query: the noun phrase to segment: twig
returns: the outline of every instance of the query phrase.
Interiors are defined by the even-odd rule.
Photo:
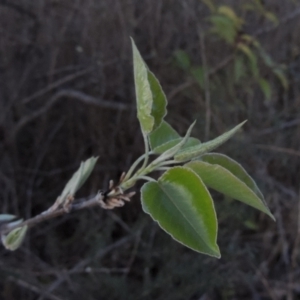
[[[82,92],[74,90],[61,90],[52,96],[48,102],[42,107],[31,114],[23,117],[16,125],[12,132],[11,137],[13,139],[21,128],[25,126],[28,123],[32,121],[49,110],[60,98],[65,97],[72,98],[80,101],[86,104],[91,105],[97,106],[103,108],[121,110],[127,110],[131,108],[130,106],[121,103],[111,102],[113,101],[99,99],[88,95]]]
[[[39,97],[42,96],[56,88],[68,82],[76,79],[86,74],[91,72],[93,70],[92,68],[88,68],[77,72],[73,74],[67,76],[49,85],[45,88],[37,92],[30,96],[29,96],[22,100],[22,104],[26,104]]]
[[[256,270],[256,274],[260,280],[268,294],[270,298],[270,299],[274,300],[278,300],[278,299],[269,283],[269,281],[267,279],[260,270],[255,267],[253,268]]]
[[[200,26],[199,24],[198,27],[198,34],[200,41],[200,45],[202,62],[204,73],[204,82],[205,88],[204,86],[205,94],[205,102],[206,114],[206,118],[205,123],[206,121],[205,128],[205,140],[208,140],[209,138],[211,123],[211,104],[210,87],[210,83],[207,63],[206,54],[205,44],[203,31]]]
[[[216,73],[221,70],[225,67],[231,62],[234,60],[235,56],[236,55],[232,54],[230,55],[229,55],[223,59],[220,63],[209,71],[208,74],[210,76],[214,75]]]
[[[51,293],[46,293],[44,294],[44,292],[43,290],[35,286],[24,281],[20,279],[15,278],[11,276],[8,278],[11,282],[12,281],[18,285],[31,291],[39,294],[43,294],[47,298],[53,300],[62,300],[62,298],[60,298],[54,295],[49,294]]]
[[[42,213],[36,216],[26,220],[16,225],[10,226],[8,224],[0,226],[0,234],[5,234],[16,228],[18,228],[27,225],[28,227],[32,227],[38,224],[47,220],[51,219],[67,214],[66,210],[64,208],[60,208],[54,211],[47,211],[46,213]],[[95,206],[99,206],[99,201],[103,199],[104,195],[98,194],[92,198],[88,200],[78,203],[71,205],[70,210],[70,212],[73,212],[81,210],[86,208],[90,208]]]
[[[230,55],[225,58],[213,68],[207,71],[208,78],[212,77],[214,75],[225,67],[234,59],[234,55]],[[193,79],[190,80],[186,82],[185,82],[177,87],[172,91],[168,94],[168,99],[169,101],[179,94],[181,92],[186,89],[191,87],[195,84],[197,84],[197,81]]]
[[[169,93],[167,99],[168,97],[168,101],[169,101],[179,94],[179,93],[188,88],[192,86],[196,83],[196,80],[192,80],[185,82],[182,84],[181,84],[174,89]]]
[[[125,244],[132,239],[138,235],[139,235],[139,231],[131,235],[129,235],[117,241],[104,249],[99,250],[97,253],[94,257],[89,257],[81,261],[70,270],[65,273],[60,277],[53,283],[51,285],[45,292],[45,294],[41,295],[38,299],[38,300],[42,300],[44,295],[47,293],[53,292],[56,289],[65,281],[67,276],[77,273],[80,270],[84,269],[88,263],[89,264],[92,261],[96,259],[100,259],[101,258],[111,251]]]
[[[290,13],[280,20],[279,19],[279,24],[278,24],[271,26],[263,28],[257,31],[252,35],[254,36],[259,36],[270,32],[278,28],[280,24],[281,25],[284,24],[292,20],[297,17],[300,13],[300,6],[299,8]]]
[[[296,271],[297,263],[297,257],[299,252],[298,247],[299,249],[300,237],[300,188],[299,190],[298,209],[297,231],[294,245],[292,250],[291,259],[291,266],[289,274],[288,294],[287,298],[288,300],[292,300],[293,298],[294,275],[294,273],[295,269]]]
[[[255,136],[261,136],[267,134],[274,133],[274,132],[282,130],[288,128],[296,126],[300,124],[300,119],[294,119],[294,120],[286,122],[277,127],[273,127],[258,131],[259,132],[254,133]]]
[[[300,156],[300,152],[293,149],[284,148],[275,146],[268,145],[256,144],[255,146],[259,148],[264,149],[270,150],[287,154],[291,155]]]

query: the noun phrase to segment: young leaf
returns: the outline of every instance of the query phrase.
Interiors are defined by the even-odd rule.
[[[184,139],[182,138],[178,138],[173,140],[172,140],[161,145],[153,149],[153,152],[156,154],[161,154],[165,152],[178,144]],[[192,137],[191,136],[181,148],[181,150],[186,149],[186,148],[198,145],[201,143],[198,139]]]
[[[180,138],[180,136],[166,121],[162,121],[162,122],[159,127],[150,133],[149,138],[150,145],[152,150],[172,140],[174,140]]]
[[[153,98],[151,89],[150,84],[148,78],[148,70],[134,42],[131,38],[132,44],[133,54],[134,74],[135,86],[137,106],[137,111],[138,117],[142,131],[146,134],[148,134],[152,131],[154,124],[154,119],[152,115],[151,116],[153,102]]]
[[[260,87],[266,99],[266,100],[270,100],[272,95],[272,89],[270,83],[265,79],[261,77],[258,80]]]
[[[232,198],[238,200],[251,206],[265,213],[275,220],[273,215],[263,201],[258,197],[256,193],[237,177],[227,170],[221,166],[214,164],[214,165],[201,161],[194,161],[186,164],[185,167],[192,169],[202,180],[204,184],[211,188]]]
[[[167,112],[166,108],[167,104],[167,100],[166,97],[158,80],[152,72],[148,70],[148,79],[150,86],[152,94],[153,100],[151,115],[153,116],[154,120],[153,130],[159,127],[161,124]]]
[[[274,14],[271,12],[268,11],[264,13],[265,18],[271,21],[275,26],[279,25],[280,22],[279,21],[278,17]]]
[[[85,182],[90,175],[94,168],[97,161],[98,157],[92,157],[85,161],[86,162],[81,162],[79,169],[75,172],[69,181],[66,185],[62,193],[58,199],[58,203],[56,204],[63,204],[66,199],[69,195],[74,196],[77,191]]]
[[[214,33],[218,35],[223,39],[229,44],[233,44],[235,41],[237,33],[237,30],[234,23],[231,19],[226,16],[222,15],[214,15],[210,17],[210,20],[214,26],[211,30]]]
[[[205,72],[204,68],[200,66],[201,67],[196,67],[191,69],[191,73],[196,80],[197,82],[200,86],[200,87],[204,89],[205,87]]]
[[[190,126],[186,133],[185,137],[177,144],[164,152],[159,158],[159,160],[166,160],[166,159],[171,157],[175,155],[179,150],[183,148],[183,147],[187,142],[190,136],[192,130],[196,122],[195,120]],[[190,146],[189,148],[191,148]]]
[[[218,147],[224,143],[229,139],[244,125],[246,121],[244,121],[229,131],[214,139],[205,143],[192,147],[190,147],[180,151],[174,156],[175,160],[180,161],[182,162],[187,161],[200,156],[205,153],[213,150]]]
[[[259,53],[261,57],[264,62],[268,67],[273,68],[277,65],[276,64],[268,53],[261,47],[259,49]]]
[[[216,11],[216,7],[215,6],[214,1],[210,0],[202,0],[203,3],[209,8],[211,12],[215,12]]]
[[[273,71],[274,74],[276,75],[284,89],[287,90],[288,90],[289,86],[289,83],[285,73],[284,72],[282,68],[276,67]]]
[[[240,30],[241,26],[244,22],[242,19],[238,17],[232,9],[232,8],[228,6],[223,5],[218,8],[218,13],[223,15],[229,18],[234,24],[237,30]]]
[[[9,214],[0,214],[0,223],[3,222],[8,222],[16,218],[16,216]]]
[[[234,62],[234,79],[235,83],[237,83],[245,76],[246,72],[244,61],[243,57],[239,56],[236,56]]]
[[[25,237],[28,227],[26,224],[25,226],[18,228],[15,229],[8,233],[8,235],[2,235],[2,242],[5,248],[9,250],[14,251],[18,248],[19,248]]]
[[[257,62],[257,58],[255,54],[253,52],[247,45],[243,43],[239,43],[237,46],[238,49],[245,54],[249,61],[251,70],[255,78],[256,77],[257,77],[259,73],[258,65]]]
[[[7,228],[15,226],[21,224],[23,221],[23,219],[18,219],[18,220],[11,222],[7,223],[6,226]]]
[[[192,171],[186,168],[180,167],[174,167],[166,172],[159,178],[158,182],[149,182],[144,185],[141,190],[143,210],[147,213],[169,234],[176,240],[188,247],[196,251],[220,258],[219,248],[216,243],[217,235],[217,220],[213,202],[208,191],[199,177]]]
[[[210,164],[214,164],[219,165],[226,169],[243,182],[266,204],[263,194],[261,192],[255,182],[252,178],[246,171],[241,164],[240,164],[226,155],[218,153],[208,153],[201,156],[200,160]]]
[[[188,70],[189,69],[191,64],[190,59],[188,55],[185,51],[181,50],[177,50],[174,55],[177,63],[180,68],[184,70]]]
[[[82,175],[81,177],[78,185],[75,192],[80,189],[85,182],[88,178],[93,170],[98,159],[98,157],[92,157],[82,163],[83,167],[82,171]]]

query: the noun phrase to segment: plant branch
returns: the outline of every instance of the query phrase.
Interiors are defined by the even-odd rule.
[[[200,42],[201,55],[203,68],[204,72],[204,76],[205,94],[206,117],[205,134],[205,140],[208,140],[209,138],[211,123],[211,104],[210,85],[210,81],[208,71],[208,67],[206,55],[206,50],[204,36],[202,28],[201,28],[199,24],[198,29],[198,34]]]
[[[143,136],[145,148],[145,158],[143,164],[141,168],[138,172],[138,173],[142,172],[147,165],[149,158],[149,150],[148,135],[143,132]]]
[[[27,225],[28,227],[32,227],[42,222],[64,215],[68,213],[64,208],[60,208],[54,211],[48,211],[35,216],[20,223],[13,225],[14,226],[9,226],[9,224],[2,225],[0,228],[0,233],[1,235],[6,234],[16,228],[18,228]],[[73,212],[81,210],[86,208],[90,208],[95,206],[99,206],[99,201],[103,199],[103,195],[99,194],[97,194],[92,198],[88,200],[80,202],[81,203],[72,204],[69,210],[69,212]]]

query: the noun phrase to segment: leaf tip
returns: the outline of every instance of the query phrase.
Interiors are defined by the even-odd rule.
[[[218,259],[222,258],[221,257],[221,255],[219,247],[216,243],[213,248],[209,249],[211,250],[211,253],[207,253],[208,255]]]
[[[13,251],[17,250],[21,245],[25,237],[28,227],[26,224],[25,226],[24,226],[14,229],[6,235],[2,235],[1,238],[3,246],[8,250]]]
[[[265,213],[275,222],[276,222],[276,218],[274,216],[270,211],[268,208],[268,211]]]

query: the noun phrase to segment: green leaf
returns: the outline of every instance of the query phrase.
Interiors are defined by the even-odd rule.
[[[244,125],[246,121],[244,121],[229,131],[214,139],[205,143],[196,146],[190,147],[180,151],[174,156],[175,160],[183,162],[186,161],[196,158],[207,152],[211,151],[218,147],[224,143],[229,139]]]
[[[206,163],[219,165],[226,169],[243,182],[252,190],[253,190],[256,195],[266,204],[263,194],[261,192],[255,182],[252,178],[243,167],[243,166],[234,160],[227,156],[223,154],[217,153],[208,153],[203,155],[200,159]]]
[[[154,119],[154,123],[153,130],[159,127],[161,124],[167,112],[166,105],[167,107],[167,101],[166,97],[158,80],[152,72],[148,70],[148,79],[152,93],[153,101],[151,113]]]
[[[248,34],[243,34],[239,36],[240,40],[244,42],[244,44],[253,46],[259,50],[261,50],[261,46],[259,42],[255,37]]]
[[[286,75],[282,69],[283,68],[275,68],[273,71],[273,73],[276,75],[284,89],[287,90],[288,90],[289,86],[289,83],[287,78]]]
[[[69,195],[74,196],[78,189],[83,185],[90,175],[94,168],[97,161],[98,157],[92,157],[85,161],[86,162],[81,162],[79,169],[76,171],[66,185],[62,193],[58,199],[59,199],[59,204],[63,203]]]
[[[162,121],[162,123],[157,129],[150,133],[149,138],[150,145],[153,152],[157,154],[161,154],[182,142],[183,138],[165,121]],[[199,144],[200,142],[198,139],[194,138],[188,138],[184,145],[183,145],[181,149],[188,147],[194,146]]]
[[[196,67],[191,69],[191,73],[196,80],[200,86],[200,87],[204,89],[205,85],[205,73],[203,67]]]
[[[98,159],[98,157],[92,157],[81,164],[83,165],[82,174],[79,183],[75,191],[75,192],[80,189],[85,182],[88,178],[93,170]]]
[[[264,13],[264,17],[272,22],[274,22],[272,23],[276,26],[278,26],[280,22],[279,21],[278,17],[274,14],[271,12],[268,11]]]
[[[204,184],[211,188],[232,198],[238,200],[255,208],[265,213],[275,220],[273,216],[268,208],[265,204],[257,195],[253,190],[248,187],[248,185],[241,181],[238,177],[234,176],[231,172],[219,165],[214,164],[210,164],[202,161],[194,161],[186,164],[185,167],[192,169],[202,180]]]
[[[8,222],[16,218],[16,216],[9,214],[0,214],[0,223],[3,222]]]
[[[248,46],[243,43],[239,43],[237,46],[238,49],[245,54],[249,61],[251,70],[254,76],[257,77],[259,73],[258,65],[257,62],[257,58],[255,54],[253,52]]]
[[[180,143],[183,139],[184,138],[177,138],[179,139],[172,140],[159,146],[159,147],[154,148],[153,151],[156,154],[161,154],[175,146]],[[181,150],[186,149],[186,148],[198,145],[201,143],[198,139],[192,137],[191,136],[181,148]]]
[[[214,33],[218,35],[223,39],[229,44],[234,44],[237,33],[237,30],[233,21],[226,16],[222,15],[214,15],[210,17],[210,21],[212,22],[214,26],[211,30]]]
[[[7,223],[6,225],[7,227],[11,227],[21,224],[23,221],[23,219],[18,219],[18,220],[11,222]]]
[[[140,124],[142,130],[145,134],[149,134],[152,130],[154,125],[154,117],[151,115],[153,103],[153,98],[151,89],[150,84],[148,78],[148,69],[141,56],[132,38],[131,37],[133,53],[134,75],[135,86],[137,106],[137,113]]]
[[[25,226],[18,228],[15,229],[8,233],[8,235],[2,235],[2,242],[5,248],[12,251],[17,250],[15,249],[19,248],[25,237],[28,227],[26,224]]]
[[[188,55],[185,51],[181,50],[177,50],[174,54],[176,61],[179,67],[184,70],[188,70],[190,68],[191,62],[190,64],[190,59]]]
[[[215,12],[216,10],[216,8],[214,2],[211,0],[202,0],[203,3],[209,8],[211,12]]]
[[[162,121],[161,125],[156,129],[150,133],[149,138],[150,145],[152,150],[170,141],[180,138],[180,136],[166,121]]]
[[[195,120],[190,126],[186,133],[185,137],[180,141],[179,142],[179,143],[165,151],[157,160],[158,161],[162,161],[167,159],[175,155],[179,150],[183,148],[183,147],[187,142],[191,134],[191,132],[196,122]],[[189,148],[191,148],[190,146]]]
[[[276,64],[275,63],[269,54],[262,48],[260,48],[259,51],[259,53],[262,59],[267,66],[271,68],[275,68],[274,67]]]
[[[266,100],[270,100],[272,95],[272,90],[270,84],[267,80],[263,78],[259,78],[258,81],[261,89],[266,99]]]
[[[201,180],[194,172],[186,168],[180,167],[174,167],[166,172],[159,178],[158,182],[149,182],[144,185],[141,190],[143,210],[147,213],[169,234],[177,241],[196,251],[220,258],[219,248],[216,243],[217,235],[217,220],[213,202],[211,196]]]
[[[245,65],[243,57],[239,56],[237,56],[234,61],[234,77],[235,83],[237,83],[245,76],[246,72]]]
[[[223,15],[229,18],[234,24],[237,30],[240,30],[242,23],[243,25],[243,20],[236,15],[232,8],[228,6],[223,5],[218,8],[218,13]]]

